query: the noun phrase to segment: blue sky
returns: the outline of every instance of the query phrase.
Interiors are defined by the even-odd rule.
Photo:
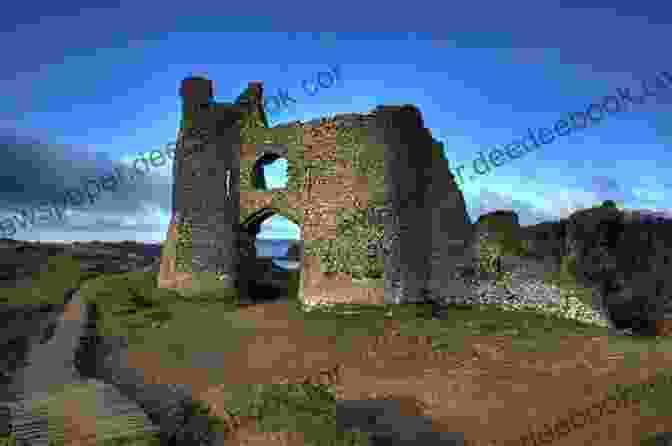
[[[66,188],[78,186],[83,176],[107,173],[115,163],[128,162],[175,139],[180,116],[179,81],[188,75],[204,74],[214,81],[216,101],[232,102],[251,80],[263,80],[267,96],[285,88],[298,103],[270,117],[271,125],[350,112],[367,112],[381,104],[416,104],[433,136],[442,142],[451,167],[470,163],[478,153],[525,136],[529,128],[550,127],[570,112],[585,111],[590,104],[627,87],[641,96],[641,82],[672,70],[664,52],[671,32],[672,12],[664,3],[623,2],[606,6],[584,2],[546,1],[533,6],[508,2],[496,5],[475,1],[457,5],[446,2],[415,2],[412,8],[393,8],[380,2],[323,4],[297,2],[265,5],[256,17],[231,2],[189,2],[192,13],[165,2],[144,1],[140,6],[124,1],[93,8],[64,0],[39,6],[16,2],[0,16],[0,46],[4,60],[12,60],[0,74],[0,219],[55,197]],[[575,210],[612,198],[626,208],[644,208],[664,212],[672,208],[672,147],[670,143],[672,82],[646,101],[501,166],[461,185],[472,221],[495,209],[515,209],[524,225],[560,218]],[[19,230],[12,238],[34,240],[127,240],[156,241],[164,239],[171,209],[172,166],[154,167],[143,180],[114,192],[105,192],[91,205],[69,211],[66,222],[55,219]],[[341,66],[341,80],[311,96],[301,89],[301,82],[334,65]],[[292,233],[281,221],[264,229],[264,235]]]

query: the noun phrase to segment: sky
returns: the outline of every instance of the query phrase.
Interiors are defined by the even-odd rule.
[[[394,8],[380,2],[324,4],[297,2],[264,5],[255,16],[232,2],[189,2],[190,13],[168,2],[97,2],[99,6],[67,0],[39,5],[14,3],[0,15],[0,49],[7,62],[0,76],[0,221],[15,221],[15,239],[50,241],[163,241],[171,215],[172,162],[149,169],[144,177],[66,211],[63,219],[42,217],[31,223],[20,216],[41,203],[56,201],[66,189],[80,186],[82,179],[103,175],[175,140],[180,117],[179,82],[188,75],[199,74],[213,80],[215,101],[232,102],[252,80],[264,81],[265,96],[274,96],[282,88],[297,102],[269,115],[271,125],[344,113],[367,113],[379,105],[414,104],[421,110],[425,125],[443,145],[451,170],[463,164],[464,179],[460,184],[472,222],[480,215],[500,209],[516,210],[523,226],[564,218],[573,211],[613,199],[622,207],[672,214],[672,149],[671,140],[672,65],[663,54],[672,29],[672,7],[663,2],[613,2],[608,6],[593,2],[544,1],[535,3],[421,2],[410,8]],[[529,128],[552,128],[558,120],[618,94],[618,89],[630,89],[633,97],[643,99],[565,136],[557,136],[552,142],[481,175],[474,174],[473,158],[526,136]],[[261,238],[296,238],[298,232],[285,221],[276,218],[262,227]],[[340,77],[311,96],[300,85],[339,66]],[[283,165],[270,167],[271,176],[280,176]]]

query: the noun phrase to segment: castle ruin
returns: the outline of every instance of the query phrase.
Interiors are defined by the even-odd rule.
[[[460,265],[473,265],[473,230],[462,195],[449,169],[441,146],[424,126],[421,114],[415,106],[380,106],[368,114],[344,114],[303,123],[298,121],[269,128],[263,109],[263,85],[255,81],[232,103],[213,102],[213,81],[192,76],[181,82],[182,114],[173,169],[173,208],[157,286],[187,293],[220,287],[246,289],[246,284],[253,279],[254,240],[262,222],[274,214],[282,215],[300,227],[304,246],[300,298],[304,302],[395,303],[422,302],[469,292],[458,276]],[[263,165],[280,157],[288,159],[288,181],[285,189],[263,190]]]

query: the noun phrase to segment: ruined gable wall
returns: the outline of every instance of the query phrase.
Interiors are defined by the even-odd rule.
[[[473,265],[471,246],[473,230],[463,197],[448,169],[448,163],[443,154],[443,146],[433,139],[430,132],[425,127],[419,110],[413,106],[389,107],[376,108],[376,124],[372,131],[373,141],[383,147],[385,168],[384,203],[389,213],[384,223],[385,253],[385,302],[390,303],[401,303],[435,301],[459,295],[463,296],[471,292],[466,283],[460,278],[461,269]]]
[[[375,148],[367,145],[366,134],[371,118],[367,119],[365,115],[345,115],[310,123],[305,126],[305,158],[311,169],[309,193],[310,204],[307,209],[306,232],[314,236],[306,237],[304,295],[304,299],[315,301],[361,303],[382,303],[383,286],[360,286],[356,280],[382,277],[382,262],[378,259],[368,257],[366,247],[369,240],[375,236],[376,230],[366,219],[367,207],[371,205],[371,195],[382,181],[382,164],[375,162]],[[313,174],[313,166],[325,165],[328,169],[319,169],[317,174]]]

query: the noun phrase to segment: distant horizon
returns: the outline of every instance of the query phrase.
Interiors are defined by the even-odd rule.
[[[99,239],[66,241],[64,240],[50,240],[26,239],[4,238],[0,238],[0,240],[10,240],[19,242],[42,243],[60,243],[71,244],[76,242],[79,243],[90,243],[94,242],[113,243],[133,242],[136,243],[155,243],[159,244],[164,242],[165,240],[158,241],[152,240],[148,241],[128,240],[130,239],[120,240],[103,240]],[[257,237],[256,240],[272,241],[270,240],[283,241],[302,241],[302,239],[286,238],[262,237]]]
[[[55,243],[62,244],[85,243],[99,242],[104,243],[119,243],[128,242],[148,244],[161,244],[166,240],[143,240],[145,241],[127,239],[121,240],[105,240],[99,239],[81,240],[83,239],[70,241],[62,240],[26,239],[5,238],[0,237],[0,240],[12,240],[17,242],[40,243]],[[618,210],[624,213],[638,213],[658,218],[663,218],[665,222],[672,222],[672,211],[667,209],[659,210],[639,208],[618,208]],[[257,240],[286,242],[291,241],[303,241],[302,238],[275,237],[267,235],[263,237],[260,236],[256,237]],[[542,223],[559,222],[567,217],[559,219],[551,219],[530,225],[520,225],[524,227],[534,226]],[[583,209],[576,209],[577,212]],[[509,209],[500,209],[504,211]]]

